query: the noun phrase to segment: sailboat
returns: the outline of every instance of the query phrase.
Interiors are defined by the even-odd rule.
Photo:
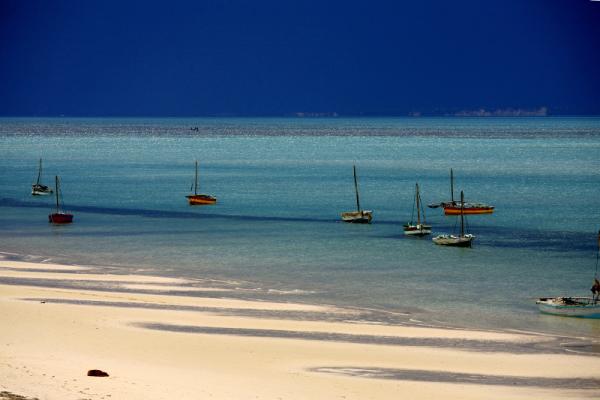
[[[435,244],[440,245],[460,247],[471,247],[471,244],[475,236],[471,234],[465,234],[464,227],[464,210],[462,206],[464,203],[464,194],[461,190],[461,205],[460,220],[461,224],[459,236],[445,234],[436,236],[432,239]]]
[[[31,194],[35,196],[38,195],[48,195],[53,193],[52,189],[47,186],[40,183],[42,171],[42,159],[40,158],[39,162],[39,166],[37,180],[35,184],[32,184],[32,190]]]
[[[593,285],[591,289],[592,293],[592,297],[551,297],[539,298],[536,302],[541,313],[563,316],[586,318],[600,318],[600,282],[598,278],[598,266],[600,255],[600,230],[598,233],[598,247],[596,261],[596,268]]]
[[[356,223],[370,223],[372,219],[372,211],[366,210],[361,210],[360,203],[358,187],[356,171],[356,168],[354,164],[353,168],[354,180],[356,199],[357,211],[345,212],[344,211],[341,215],[343,222]]]
[[[217,199],[213,196],[205,194],[198,194],[198,160],[195,163],[195,180],[193,185],[194,193],[186,196],[190,205],[211,205],[216,203]]]
[[[61,210],[60,205],[60,191],[59,178],[57,175],[55,178],[55,186],[56,202],[56,209],[54,213],[49,214],[48,218],[50,223],[58,224],[62,224],[71,223],[73,219],[73,215],[65,212]]]
[[[453,170],[450,168],[450,178],[451,200],[446,202],[442,202],[438,204],[431,204],[427,207],[434,208],[443,207],[445,215],[458,215],[462,212],[464,214],[489,214],[494,212],[494,206],[482,203],[465,202],[462,199],[460,203],[454,200],[454,183]]]
[[[425,214],[422,208],[422,204],[420,196],[419,187],[418,183],[416,183],[415,196],[415,200],[413,208],[413,216],[414,214],[414,210],[416,205],[417,217],[417,222],[418,223],[414,224],[411,217],[411,222],[404,225],[404,235],[423,236],[431,234],[431,226],[425,223]],[[423,213],[423,222],[421,222],[421,213]]]

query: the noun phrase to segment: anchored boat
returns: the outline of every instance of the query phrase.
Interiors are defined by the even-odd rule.
[[[447,202],[436,203],[428,205],[428,207],[433,208],[443,207],[445,215],[458,215],[462,213],[465,214],[489,214],[494,212],[494,206],[482,203],[464,202],[464,199],[459,202],[454,200],[454,183],[453,170],[450,168],[450,178],[451,200]]]
[[[404,234],[414,236],[423,236],[431,234],[431,226],[426,224],[425,219],[425,214],[422,208],[422,204],[420,196],[419,187],[418,183],[416,183],[415,187],[415,200],[413,206],[413,217],[416,207],[417,217],[417,222],[415,225],[411,216],[411,222],[404,225]],[[423,215],[423,220],[421,223],[421,212]]]
[[[357,211],[345,212],[344,211],[341,215],[343,222],[356,223],[370,223],[372,219],[372,211],[368,210],[361,210],[360,203],[358,187],[356,171],[356,168],[354,164],[353,168],[354,180],[356,199]]]
[[[42,195],[49,195],[53,193],[52,189],[45,185],[41,184],[42,166],[42,160],[40,157],[39,164],[37,180],[35,184],[32,184],[32,190],[31,194],[35,196]]]
[[[60,198],[62,197],[60,194],[60,185],[59,178],[57,175],[55,178],[56,204],[56,208],[54,213],[49,214],[48,218],[50,223],[59,224],[63,224],[72,223],[73,219],[73,214],[67,213],[61,210],[60,203]]]
[[[463,209],[461,206],[460,219],[460,235],[456,235],[446,234],[436,236],[432,239],[435,244],[440,245],[459,247],[471,247],[472,242],[475,236],[471,234],[465,234],[464,223],[464,214]],[[461,190],[461,205],[464,204],[464,194]]]
[[[536,302],[541,313],[543,313],[561,316],[587,318],[600,318],[600,282],[598,278],[598,266],[600,255],[600,230],[598,236],[598,247],[596,261],[596,267],[592,289],[591,287],[592,297],[551,297],[539,298]]]
[[[186,196],[190,205],[211,205],[216,204],[217,200],[216,197],[210,195],[204,194],[198,194],[198,163],[196,160],[195,165],[195,180],[193,185],[194,193]]]
[[[539,298],[536,302],[540,311],[540,312],[553,315],[573,317],[590,318],[600,318],[600,305],[597,298],[583,297],[552,297],[548,298]]]

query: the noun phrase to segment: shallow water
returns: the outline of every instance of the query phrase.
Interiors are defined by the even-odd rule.
[[[111,266],[150,274],[235,280],[244,288],[270,289],[284,300],[331,303],[412,313],[412,318],[423,322],[486,328],[521,329],[564,334],[600,337],[600,322],[539,315],[532,299],[537,296],[589,294],[596,260],[596,237],[600,224],[600,118],[496,118],[266,119],[0,119],[0,251],[39,256],[61,262]],[[472,249],[435,247],[431,240],[403,237],[401,225],[411,218],[415,182],[419,182],[425,204],[449,199],[449,168],[455,171],[455,189],[464,191],[467,199],[495,204],[495,214],[468,217],[468,231],[478,236]],[[46,222],[53,198],[30,196],[30,185],[37,175],[37,159],[44,158],[44,183],[52,184],[55,173],[61,176],[65,206],[76,214],[74,225],[55,227]],[[362,206],[375,212],[369,227],[339,223],[339,213],[354,209],[352,166],[357,165]],[[195,158],[200,162],[200,190],[219,197],[217,206],[188,207],[185,197],[193,179]],[[435,234],[454,231],[457,217],[443,217],[440,210],[425,209]]]

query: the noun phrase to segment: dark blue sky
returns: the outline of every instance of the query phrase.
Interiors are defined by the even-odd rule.
[[[441,114],[473,109],[528,108],[548,107],[551,114],[600,114],[600,3],[587,0],[359,1],[225,1],[54,1],[0,0],[0,116],[191,116],[214,115],[284,115],[300,111],[337,112],[343,115],[405,115],[412,111]]]

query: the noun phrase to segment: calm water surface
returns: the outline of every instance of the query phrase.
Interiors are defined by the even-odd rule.
[[[236,280],[244,287],[282,293],[279,299],[358,306],[410,313],[415,320],[453,325],[528,330],[600,337],[600,322],[539,315],[532,298],[547,295],[588,295],[595,268],[596,234],[600,226],[600,118],[255,119],[0,119],[0,251],[38,256],[60,262],[110,266],[121,270],[174,276]],[[404,238],[401,225],[411,218],[415,182],[419,182],[424,203],[449,199],[449,168],[454,168],[456,190],[464,190],[467,200],[487,202],[497,206],[494,215],[468,217],[468,229],[478,237],[472,249],[436,247],[430,239]],[[55,173],[61,176],[65,205],[75,213],[75,224],[56,228],[46,222],[53,199],[30,197],[30,186],[37,176],[37,159],[44,158],[44,183],[52,184]],[[338,213],[354,209],[352,165],[357,164],[362,205],[374,211],[374,223],[366,227],[339,223]],[[189,207],[184,196],[190,191],[196,158],[200,164],[200,190],[218,197],[218,206]],[[443,216],[440,210],[425,209],[435,234],[454,231],[457,218]]]

